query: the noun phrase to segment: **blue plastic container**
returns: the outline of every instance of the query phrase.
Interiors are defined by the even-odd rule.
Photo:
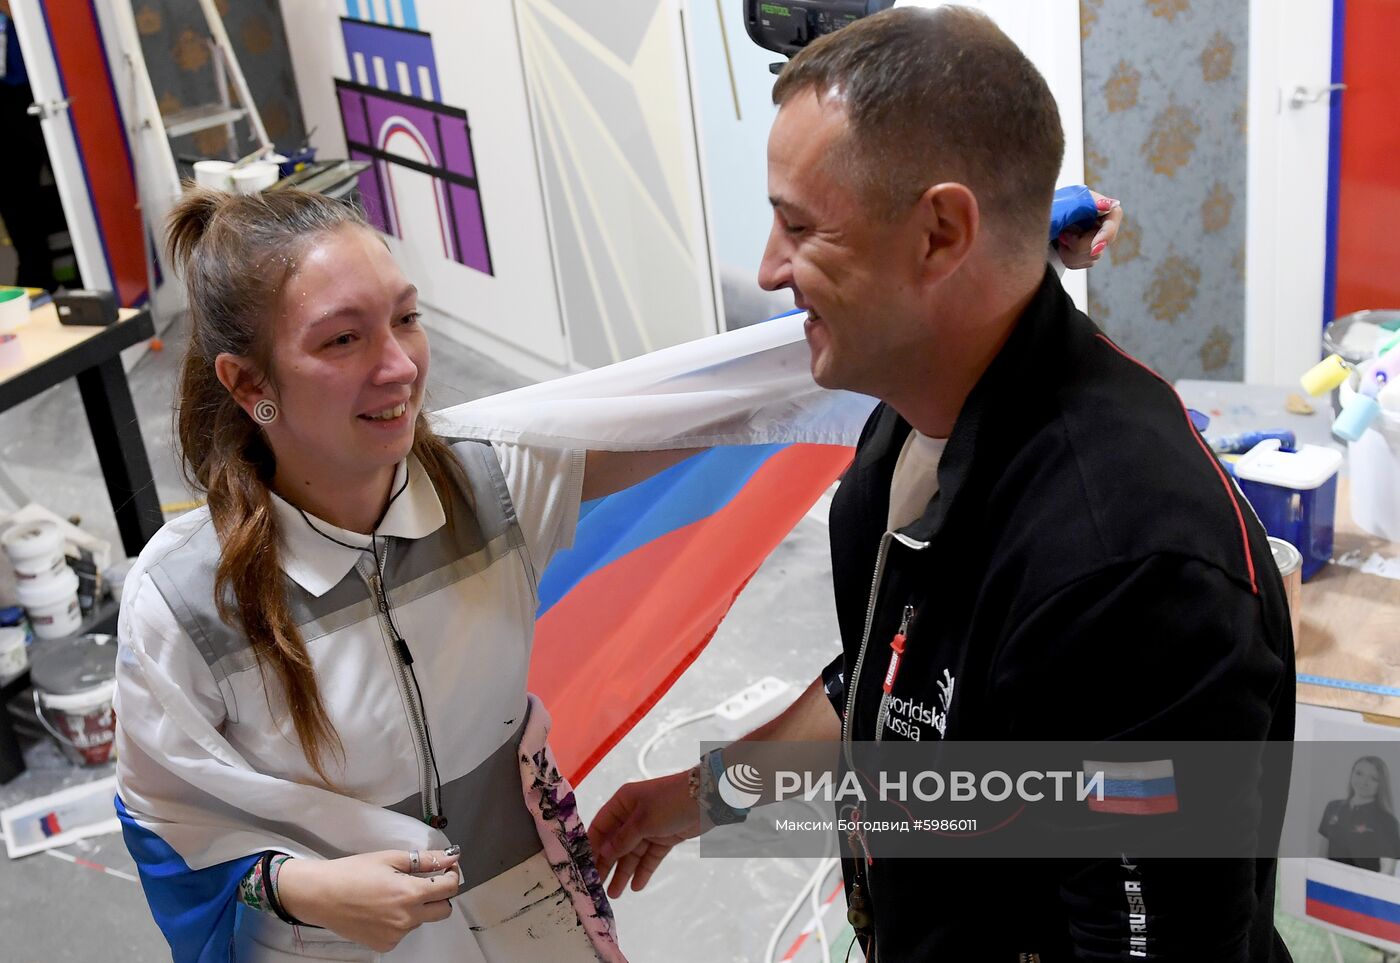
[[[1342,452],[1327,446],[1304,445],[1296,451],[1282,451],[1276,439],[1260,443],[1240,458],[1234,467],[1234,473],[1242,490],[1270,535],[1291,543],[1301,553],[1303,581],[1308,580],[1330,561],[1333,549],[1337,478],[1343,459]]]

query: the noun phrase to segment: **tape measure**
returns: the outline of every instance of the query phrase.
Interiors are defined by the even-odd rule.
[[[1400,687],[1360,682],[1306,674],[1298,674],[1296,678],[1298,683],[1337,688],[1376,695],[1400,697]]]

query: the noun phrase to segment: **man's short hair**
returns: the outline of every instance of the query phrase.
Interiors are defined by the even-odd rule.
[[[1044,78],[1026,56],[987,16],[968,8],[949,6],[934,9],[900,8],[870,16],[810,44],[784,67],[772,94],[779,107],[795,95],[812,89],[819,98],[838,97],[851,124],[848,142],[834,155],[865,199],[884,219],[894,219],[933,184],[951,180],[966,184],[976,195],[984,221],[1001,225],[1008,241],[1046,242],[1051,201],[1064,150],[1064,138],[1055,101]]]

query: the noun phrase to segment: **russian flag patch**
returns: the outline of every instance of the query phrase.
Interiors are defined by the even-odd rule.
[[[1138,815],[1152,815],[1178,812],[1179,804],[1176,789],[1172,760],[1156,760],[1141,762],[1108,762],[1088,761],[1084,762],[1083,775],[1087,784],[1094,780],[1099,772],[1103,777],[1102,795],[1092,791],[1086,799],[1089,809],[1093,812]]]

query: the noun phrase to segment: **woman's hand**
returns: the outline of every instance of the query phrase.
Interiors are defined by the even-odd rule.
[[[277,880],[277,893],[285,911],[303,922],[322,927],[380,953],[392,951],[407,934],[424,923],[447,919],[453,911],[448,900],[458,892],[460,880],[456,867],[460,857],[439,851],[420,851],[419,872],[441,870],[437,877],[423,878],[410,875],[410,854],[403,850],[389,850],[330,860],[290,859],[281,866]]]
[[[1104,252],[1115,240],[1123,220],[1123,211],[1119,202],[1091,190],[1100,214],[1096,225],[1082,229],[1069,229],[1060,234],[1057,245],[1061,259],[1067,269],[1082,269],[1091,267],[1097,263]]]

